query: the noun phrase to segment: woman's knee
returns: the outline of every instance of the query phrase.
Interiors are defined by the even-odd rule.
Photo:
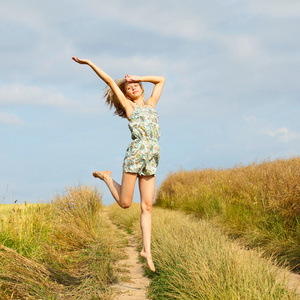
[[[123,209],[126,209],[130,207],[131,205],[131,203],[127,202],[123,202],[125,203],[121,202],[120,205]]]
[[[146,212],[151,213],[152,211],[152,201],[150,202],[151,201],[144,203],[141,204],[141,208],[142,212]]]
[[[130,197],[124,197],[120,199],[120,206],[125,209],[130,207],[132,203],[132,198]]]

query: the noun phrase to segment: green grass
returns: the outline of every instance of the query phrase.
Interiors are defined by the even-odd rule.
[[[277,299],[299,299],[294,293],[287,290],[280,269],[272,264],[271,260],[263,258],[261,251],[247,250],[242,246],[229,240],[220,230],[204,220],[200,220],[180,212],[154,208],[153,213],[152,248],[153,259],[156,267],[156,272],[154,273],[147,269],[147,273],[152,278],[148,294],[154,299],[218,299],[222,300],[249,299]],[[141,236],[139,222],[139,216],[140,212],[139,205],[135,204],[130,208],[124,211],[115,205],[109,208],[111,219],[122,228],[132,230],[135,236],[141,241]]]

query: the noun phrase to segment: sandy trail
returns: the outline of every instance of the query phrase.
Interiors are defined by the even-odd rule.
[[[113,299],[118,300],[125,300],[129,299],[134,300],[139,300],[150,299],[146,296],[147,292],[147,288],[150,282],[148,278],[143,275],[145,273],[140,262],[138,258],[139,254],[137,250],[137,245],[132,235],[126,234],[126,238],[128,239],[128,245],[123,249],[128,258],[118,261],[117,265],[120,270],[118,276],[121,280],[119,282],[111,286],[113,288],[115,295]],[[104,213],[108,221],[116,230],[120,230],[117,226],[113,224],[109,218],[107,213]]]
[[[280,280],[283,278],[287,279],[286,280],[286,285],[288,289],[293,291],[300,296],[300,275],[298,274],[286,271],[281,271],[283,272],[279,274],[278,279]]]

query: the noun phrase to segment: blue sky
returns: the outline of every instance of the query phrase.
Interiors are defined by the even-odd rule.
[[[126,148],[130,142],[130,134],[126,120],[113,115],[105,105],[102,97],[105,84],[86,66],[80,66],[71,60],[72,56],[90,59],[114,78],[121,78],[127,73],[137,75],[163,75],[166,79],[164,91],[156,108],[159,114],[162,133],[161,142],[161,161],[157,175],[157,187],[171,170],[201,168],[226,168],[266,159],[287,158],[299,155],[300,145],[300,34],[300,2],[296,0],[239,1],[235,0],[210,1],[186,0],[119,1],[115,0],[52,0],[2,1],[0,3],[0,79],[0,203],[50,201],[55,194],[65,191],[65,187],[80,184],[97,185],[104,194],[105,204],[111,204],[113,200],[104,184],[90,176],[94,170],[111,169],[114,178],[120,182],[122,171],[122,163]],[[146,95],[150,96],[151,84],[145,84]],[[140,201],[136,191],[134,201]]]

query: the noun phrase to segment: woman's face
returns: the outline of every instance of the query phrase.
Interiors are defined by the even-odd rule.
[[[144,92],[139,83],[137,82],[129,83],[129,82],[125,84],[126,97],[127,96],[131,99],[136,99],[140,97]]]

